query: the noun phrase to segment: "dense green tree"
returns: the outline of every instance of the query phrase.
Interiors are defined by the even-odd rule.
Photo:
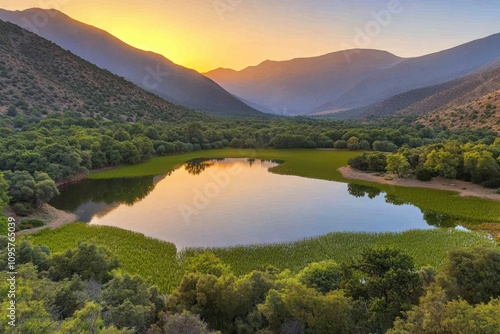
[[[396,154],[391,154],[387,155],[387,163],[386,170],[390,172],[398,175],[398,177],[403,177],[409,174],[410,170],[410,165],[407,159],[403,154],[399,153],[394,153]]]
[[[15,204],[20,204],[25,209],[27,213],[30,213],[32,208],[39,208],[44,203],[49,201],[60,193],[59,192],[54,181],[45,173],[37,172],[36,171],[33,177],[28,171],[17,171],[13,172],[9,171],[5,171],[4,174],[9,186],[10,203],[16,208]]]
[[[276,148],[313,148],[317,146],[313,141],[308,139],[303,135],[290,134],[286,133],[287,134],[280,134],[273,138],[270,144]]]
[[[32,263],[37,266],[39,270],[44,271],[48,270],[50,266],[50,250],[46,246],[40,245],[36,246],[32,246],[27,240],[23,240],[19,246],[18,251],[18,260],[20,264]]]
[[[485,303],[491,299],[500,297],[500,286],[498,283],[500,280],[500,251],[492,248],[475,248],[470,250],[464,249],[450,251],[448,258],[438,278],[438,281],[444,289],[448,296],[452,299],[460,298],[472,304]]]
[[[387,162],[387,155],[383,153],[375,152],[368,153],[363,153],[362,155],[352,158],[347,163],[354,168],[363,171],[377,172],[381,172],[386,170]]]
[[[377,151],[388,152],[392,152],[396,151],[398,147],[393,142],[389,141],[374,141],[372,147],[373,145],[373,150]]]
[[[59,192],[54,181],[50,178],[48,174],[41,172],[34,172],[35,189],[34,187],[35,195],[35,206],[40,207],[44,203],[48,202],[55,197],[59,195]]]
[[[347,142],[347,148],[350,150],[358,150],[360,149],[359,140],[358,138],[353,136],[354,137],[349,138]]]
[[[0,173],[0,210],[3,210],[3,207],[8,203],[9,203],[10,198],[9,197],[9,184],[2,173]]]
[[[66,320],[61,325],[61,329],[55,333],[58,334],[69,334],[80,333],[103,334],[134,334],[134,329],[124,329],[120,330],[113,326],[105,328],[102,316],[102,306],[94,302],[88,302],[83,308],[75,312],[74,317]]]
[[[383,332],[392,327],[394,320],[404,312],[411,309],[412,305],[416,304],[423,291],[421,278],[416,270],[412,259],[408,256],[395,249],[384,248],[382,249],[371,249],[363,252],[360,259],[345,269],[343,286],[347,295],[355,299],[355,306],[366,320],[366,330],[373,332]]]
[[[344,140],[339,140],[334,142],[334,148],[337,149],[346,149],[348,145],[346,141]]]
[[[426,160],[424,167],[434,172],[443,177],[452,179],[456,178],[460,164],[459,157],[451,152],[450,152],[443,149],[439,150],[434,150],[427,155]]]
[[[186,265],[186,271],[188,272],[204,274],[213,275],[217,277],[230,274],[231,270],[229,266],[225,264],[217,257],[213,253],[209,252],[204,252],[188,259]]]
[[[183,277],[179,286],[170,296],[167,304],[170,312],[180,312],[186,310],[200,315],[203,320],[210,324],[212,328],[229,333],[235,332],[237,327],[244,328],[253,332],[263,325],[259,319],[254,319],[251,312],[257,309],[257,305],[265,300],[267,292],[273,287],[274,279],[272,273],[255,271],[238,279],[231,274],[218,277],[211,274],[191,273]]]
[[[1,172],[0,174],[0,212],[4,212],[3,211],[6,205],[10,200],[9,195],[8,197],[9,185]],[[2,235],[6,235],[7,231],[7,226],[8,222],[6,218],[1,215],[0,216],[0,234]]]
[[[106,282],[111,278],[110,271],[118,266],[118,260],[107,257],[105,248],[99,248],[93,244],[88,244],[84,242],[80,242],[77,249],[68,249],[64,254],[57,254],[53,256],[49,272],[50,276],[53,280],[61,280],[65,278],[71,278],[76,274],[85,280],[94,280],[100,282]]]
[[[371,146],[369,142],[366,140],[364,139],[359,142],[359,149],[364,150],[370,150]]]
[[[266,299],[265,303],[259,306],[259,310],[264,314],[272,329],[274,329],[278,332],[283,332],[284,327],[288,324],[295,322],[299,323],[298,329],[303,328],[306,333],[330,334],[339,333],[354,333],[353,328],[353,324],[351,316],[352,308],[351,300],[344,295],[342,291],[334,291],[325,295],[312,288],[307,288],[299,283],[288,286],[282,293],[272,290]]]
[[[485,181],[491,178],[495,178],[500,176],[500,165],[493,157],[493,153],[486,150],[473,150],[475,151],[464,152],[464,166],[465,172],[469,174],[472,181],[478,183]]]
[[[325,294],[329,292],[337,289],[340,287],[341,279],[342,278],[341,273],[340,266],[333,261],[329,260],[330,261],[323,261],[318,263],[314,263],[310,264],[301,271],[298,276],[301,282],[308,287],[313,288],[320,292]]]
[[[486,304],[480,304],[473,306],[462,300],[448,301],[445,292],[434,284],[421,299],[419,305],[412,308],[412,310],[408,311],[406,319],[398,319],[395,323],[394,328],[388,331],[387,334],[431,334],[454,333],[471,333],[492,334],[500,332],[500,299],[494,299]]]
[[[187,311],[185,311],[180,314],[165,314],[161,315],[158,323],[153,325],[148,331],[147,334],[179,334],[183,333],[190,334],[216,334],[215,332],[211,332],[208,328],[207,324],[202,321],[199,316],[191,313]]]
[[[55,294],[53,305],[53,312],[57,314],[57,317],[61,319],[65,319],[72,316],[74,312],[78,310],[83,306],[83,302],[80,296],[81,291],[83,288],[84,284],[78,275],[74,275],[71,280],[66,279],[59,284],[56,289]]]
[[[114,138],[115,139],[121,142],[128,141],[131,139],[130,134],[126,131],[124,129],[120,128],[115,132],[113,136]]]
[[[104,319],[106,326],[114,325],[120,328],[134,328],[138,332],[144,332],[154,321],[157,316],[157,307],[153,301],[154,294],[154,290],[139,277],[135,276],[124,275],[123,277],[116,277],[109,281],[104,287],[102,297],[105,304],[105,311],[108,315]],[[162,305],[160,309],[165,305]]]

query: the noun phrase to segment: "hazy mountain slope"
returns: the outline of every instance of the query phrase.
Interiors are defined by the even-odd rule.
[[[187,118],[195,119],[207,117],[203,114],[174,105],[105,70],[101,69],[52,43],[11,23],[0,21],[0,113],[21,113],[42,115],[50,112],[72,110],[87,116],[101,116],[105,118],[129,121],[144,119],[160,119],[170,121],[177,121]]]
[[[414,114],[419,113],[423,114],[419,121],[430,126],[444,125],[452,129],[469,128],[487,128],[492,129],[500,134],[500,66],[493,69],[481,72],[468,78],[468,79],[452,88],[429,97],[421,102],[414,104],[402,110],[401,113],[408,114]]]
[[[450,81],[442,84],[416,89],[393,96],[381,102],[365,107],[356,108],[344,111],[341,111],[333,113],[329,113],[325,112],[324,115],[326,115],[330,118],[339,119],[362,119],[373,116],[386,116],[394,114],[441,91],[453,87],[458,83],[460,79]]]
[[[175,64],[161,55],[137,49],[130,46],[101,29],[79,22],[56,10],[50,10],[50,18],[45,25],[36,28],[34,32],[102,68],[106,69],[171,102],[190,108],[223,114],[259,115],[260,113],[240,101],[214,82],[195,71]],[[0,19],[26,27],[25,19],[31,20],[43,9],[30,9],[23,11],[10,11],[0,10]]]
[[[399,113],[406,114],[426,114],[430,112],[434,112],[442,108],[447,108],[461,105],[483,97],[500,89],[500,65],[489,69],[480,71],[479,72],[451,82],[453,85],[436,93],[401,110]]]
[[[446,82],[442,84],[427,87],[413,90],[394,96],[382,102],[366,107],[358,108],[329,115],[328,118],[341,119],[362,119],[377,116],[388,116],[396,114],[403,115],[422,115],[420,121],[429,125],[444,125],[454,128],[463,128],[471,126],[475,128],[482,127],[487,127],[498,131],[500,124],[496,124],[500,113],[495,111],[500,98],[497,94],[500,90],[500,60],[490,66],[475,73],[462,78]],[[493,106],[487,108],[488,103]]]
[[[428,113],[417,121],[430,127],[439,126],[446,126],[451,129],[462,129],[467,128],[471,129],[486,128],[494,130],[500,136],[500,89],[487,94],[473,101],[461,105],[445,107],[433,113]]]
[[[420,57],[408,59],[388,69],[375,73],[361,82],[343,96],[316,109],[317,112],[327,110],[350,109],[364,106],[383,101],[392,96],[411,90],[438,84],[465,76],[478,70],[500,57],[500,33],[485,38],[473,41],[451,49]]]
[[[375,72],[393,66],[402,59],[384,51],[370,50],[359,50],[351,55],[349,62],[344,52],[337,52],[317,57],[307,58],[300,58],[287,61],[266,61],[256,66],[252,66],[239,71],[227,69],[216,69],[205,74],[230,92],[256,105],[279,114],[306,114],[318,107],[345,94],[363,80]]]
[[[357,50],[356,54],[350,51],[351,61],[347,61],[344,52],[338,52],[318,57],[297,59],[277,62],[267,61],[240,71],[225,69],[218,69],[205,74],[232,93],[257,105],[261,105],[278,113],[299,114],[335,112],[360,108],[384,101],[396,95],[413,90],[412,99],[405,101],[394,99],[392,109],[396,110],[404,108],[410,103],[414,103],[437,91],[420,88],[433,86],[461,78],[477,71],[500,56],[500,33],[477,40],[443,51],[415,58],[402,59],[386,52],[371,50]],[[446,85],[432,89],[447,89]],[[361,111],[355,110],[355,115]]]

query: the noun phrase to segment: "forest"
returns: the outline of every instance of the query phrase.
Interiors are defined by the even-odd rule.
[[[387,154],[376,152],[367,153],[349,160],[351,166],[359,170],[373,172],[380,172],[389,171],[401,177],[415,176],[418,180],[428,181],[435,176],[439,176],[450,179],[457,179],[474,182],[489,188],[500,188],[500,138],[496,138],[494,142],[489,145],[483,143],[461,143],[456,140],[449,140],[442,143],[432,144],[414,148],[400,147],[396,153]]]
[[[500,292],[499,281],[500,251],[493,248],[469,248],[450,251],[444,264],[438,269],[429,266],[418,268],[412,258],[396,248],[386,247],[365,249],[359,257],[338,263],[332,259],[310,264],[298,272],[268,266],[237,277],[229,266],[212,253],[204,253],[189,259],[186,272],[177,287],[168,296],[140,277],[127,274],[122,271],[118,260],[110,256],[108,249],[81,241],[77,247],[53,255],[45,245],[35,246],[25,240],[20,245],[18,251],[18,291],[17,300],[18,324],[10,333],[61,333],[136,333],[161,334],[258,333],[262,334],[283,333],[291,334],[298,333],[332,334],[339,333],[389,333],[393,334],[448,333],[472,333],[495,334],[500,330]],[[4,332],[8,327],[7,317],[1,317],[0,326]],[[7,237],[0,237],[2,252],[6,252]],[[3,291],[9,288],[9,281],[2,278],[0,286]],[[2,308],[7,308],[6,294],[1,295]],[[7,263],[2,261],[0,265],[4,271]]]
[[[0,167],[9,186],[10,203],[18,215],[27,215],[42,203],[47,202],[58,194],[56,185],[76,175],[84,174],[93,169],[139,163],[152,157],[227,147],[240,148],[327,148],[389,152],[398,152],[407,158],[409,165],[396,166],[405,174],[413,168],[421,174],[422,164],[427,172],[451,178],[473,178],[477,182],[483,182],[494,177],[489,186],[496,187],[498,180],[498,162],[492,165],[492,159],[498,159],[498,141],[494,132],[483,130],[453,132],[445,128],[431,129],[417,123],[411,123],[408,119],[374,120],[364,123],[345,121],[314,120],[303,118],[241,118],[237,119],[207,116],[204,121],[182,120],[177,122],[151,121],[128,123],[83,117],[75,112],[55,112],[44,117],[9,114],[1,120],[0,149]],[[454,159],[455,172],[442,170],[442,161],[449,158],[450,151],[458,154],[464,150],[475,150],[467,155],[466,168],[461,157]],[[424,162],[418,158],[423,150],[429,150],[431,160]],[[484,163],[488,170],[482,171]],[[482,157],[491,153],[491,157]],[[357,165],[362,170],[367,168]]]

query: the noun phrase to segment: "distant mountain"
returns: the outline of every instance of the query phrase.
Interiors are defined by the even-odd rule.
[[[297,59],[277,62],[269,61],[238,71],[218,69],[205,74],[230,92],[248,101],[279,113],[300,114],[325,114],[365,107],[385,100],[393,96],[409,91],[440,84],[472,74],[500,57],[500,33],[450,49],[419,57],[403,59],[386,52],[374,50],[349,50],[345,52],[337,52],[318,57]],[[425,96],[425,91],[419,91]]]
[[[425,87],[442,83],[474,73],[483,67],[493,62],[500,57],[500,33],[462,45],[457,47],[425,56],[407,59],[388,69],[375,73],[361,82],[343,96],[320,107],[316,111],[347,109],[365,106],[382,101],[392,96],[411,90]]]
[[[462,79],[456,79],[442,84],[416,89],[393,96],[387,99],[382,102],[363,107],[351,109],[334,113],[323,112],[316,115],[319,115],[334,119],[364,119],[375,116],[378,117],[392,115],[401,112],[401,111],[438,93],[454,87],[462,82]]]
[[[287,61],[266,61],[256,66],[248,67],[240,71],[219,68],[204,74],[230,92],[247,101],[260,110],[266,112],[271,111],[277,114],[292,115],[305,114],[309,113],[325,103],[337,99],[347,93],[359,83],[374,73],[398,64],[402,59],[387,52],[374,50],[357,50],[347,58],[345,52],[336,52],[314,58],[299,58]]]
[[[409,115],[415,115],[420,116],[418,121],[431,126],[445,125],[450,128],[481,128],[485,127],[496,131],[500,131],[500,60],[473,74],[437,85],[412,90],[391,97],[382,102],[366,107],[358,108],[327,115],[325,117],[337,119],[366,119],[374,116]]]
[[[0,19],[14,23],[22,27],[27,27],[26,20],[33,22],[33,17],[37,17],[41,11],[46,11],[49,18],[43,26],[33,29],[35,33],[55,43],[65,49],[102,68],[106,69],[163,98],[170,102],[189,108],[220,114],[241,115],[259,115],[260,113],[233,96],[213,81],[193,70],[175,64],[161,55],[137,49],[123,42],[105,31],[75,20],[56,10],[44,10],[35,8],[22,11],[12,11],[0,10]]]
[[[42,117],[53,112],[71,110],[86,116],[125,121],[150,120],[163,120],[172,122],[208,118],[205,114],[174,105],[157,96],[142,89],[128,81],[96,66],[65,50],[51,42],[16,25],[0,20],[0,114],[12,116],[22,113]]]

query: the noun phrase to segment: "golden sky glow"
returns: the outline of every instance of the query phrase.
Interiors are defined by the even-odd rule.
[[[401,56],[416,56],[444,49],[500,31],[500,7],[497,0],[485,0],[474,2],[463,0],[454,1],[452,6],[443,2],[397,0],[401,10],[390,18],[389,23],[361,46],[356,39],[359,30],[363,31],[374,18],[374,14],[388,9],[389,0],[360,0],[354,1],[332,0],[271,0],[265,1],[243,0],[120,0],[15,0],[0,0],[0,8],[15,10],[37,7],[57,9],[78,20],[105,30],[133,46],[162,54],[176,63],[203,72],[219,67],[239,69],[257,64],[266,59],[279,60],[319,55],[352,47],[383,49]]]

